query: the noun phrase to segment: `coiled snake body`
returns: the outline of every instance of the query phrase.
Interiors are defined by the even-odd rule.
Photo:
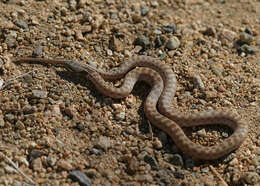
[[[146,99],[144,107],[146,116],[151,123],[168,134],[172,139],[180,150],[195,160],[212,160],[217,159],[229,153],[239,147],[246,137],[248,132],[248,125],[241,120],[237,115],[229,111],[225,110],[202,112],[193,114],[181,113],[176,113],[171,106],[171,102],[174,96],[176,89],[176,81],[175,74],[169,66],[151,57],[145,56],[136,56],[128,60],[118,68],[109,72],[104,72],[86,64],[82,65],[76,62],[67,60],[62,60],[34,58],[20,58],[14,59],[15,62],[24,63],[37,62],[62,66],[70,70],[82,75],[91,81],[100,92],[105,95],[114,98],[123,98],[130,94],[136,82],[140,80],[144,81],[152,87],[150,92]],[[182,129],[182,127],[189,127],[203,125],[210,125],[212,124],[219,124],[227,126],[233,130],[233,134],[229,137],[218,144],[213,146],[202,146],[191,141],[185,134]],[[105,80],[114,80],[126,77],[121,87],[117,88],[108,84]]]

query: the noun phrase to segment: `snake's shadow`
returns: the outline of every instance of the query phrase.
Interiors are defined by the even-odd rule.
[[[92,96],[96,98],[97,102],[101,103],[101,105],[111,105],[104,100],[105,96],[97,90],[91,81],[83,77],[78,75],[73,72],[62,70],[57,70],[56,73],[63,79],[74,84],[79,84],[84,87],[86,87],[89,91],[88,93]],[[175,152],[172,147],[175,145],[172,139],[167,135],[167,143],[162,143],[163,145],[161,150],[163,154],[164,153],[176,154],[177,153],[182,155],[184,162],[184,168],[191,168],[195,166],[205,165],[206,162],[217,167],[219,163],[228,162],[233,159],[233,152],[217,160],[211,161],[190,161],[191,159],[178,151],[179,152]],[[144,101],[143,101],[137,112],[141,118],[138,123],[139,131],[143,134],[150,134],[152,129],[152,135],[156,136],[160,140],[159,134],[160,130],[154,126],[150,124],[144,113]],[[150,91],[150,86],[145,83],[139,81],[135,85],[131,93],[133,95],[140,98],[141,100],[145,100]],[[184,132],[187,136],[191,136],[191,130],[184,128]],[[209,126],[209,131],[216,131],[217,126]],[[113,99],[113,103],[119,103],[119,99]],[[200,130],[199,126],[195,131]],[[228,131],[229,135],[233,132]]]
[[[79,84],[84,87],[86,87],[91,91],[87,92],[92,96],[95,97],[97,101],[101,103],[103,105],[107,105],[109,104],[105,101],[104,100],[105,96],[97,90],[91,81],[81,76],[75,75],[75,73],[73,72],[63,70],[59,71],[57,69],[56,73],[63,79],[74,84]],[[141,97],[142,100],[145,100],[149,92],[150,88],[149,86],[140,82],[137,82],[134,87],[132,92],[130,93],[134,95],[134,96],[138,96]],[[141,120],[138,126],[139,126],[139,130],[143,133],[147,133],[151,132],[149,130],[148,119],[146,119],[146,117],[144,113],[144,106],[143,108],[144,103],[143,101],[140,107],[137,112],[141,116]],[[116,103],[119,102],[120,99],[114,99],[112,100]]]

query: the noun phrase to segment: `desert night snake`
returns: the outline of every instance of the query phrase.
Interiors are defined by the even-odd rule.
[[[238,148],[245,139],[248,132],[248,125],[236,114],[227,110],[214,110],[190,114],[176,112],[171,105],[176,89],[176,84],[177,84],[174,72],[168,65],[154,58],[146,56],[136,56],[129,59],[119,67],[108,72],[97,69],[87,64],[82,64],[70,60],[56,59],[30,58],[16,58],[12,61],[19,63],[31,63],[36,62],[55,65],[64,67],[85,77],[90,80],[101,93],[112,98],[123,98],[129,95],[137,81],[141,80],[147,82],[151,87],[151,91],[147,97],[144,105],[145,115],[151,123],[169,135],[181,151],[195,160],[212,160],[217,159],[225,155]],[[233,130],[232,135],[216,145],[212,146],[205,146],[194,143],[186,136],[181,127],[189,127],[205,125],[211,125],[213,124],[218,124],[227,126]],[[114,87],[107,83],[106,80],[115,80],[125,78],[121,87]]]

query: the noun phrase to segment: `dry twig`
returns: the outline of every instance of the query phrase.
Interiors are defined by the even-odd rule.
[[[10,79],[5,83],[4,84],[1,88],[0,86],[0,90],[5,88],[11,84],[14,80],[21,78],[35,71],[33,70],[28,72],[27,72],[21,75],[15,77],[11,79]]]
[[[211,164],[210,166],[209,166],[213,174],[221,181],[221,185],[225,186],[229,186],[228,185],[225,181],[221,176]]]
[[[9,163],[20,173],[29,181],[30,181],[31,184],[35,184],[35,182],[28,176],[20,169],[19,168],[13,161],[2,153],[0,151],[1,154],[8,162]]]

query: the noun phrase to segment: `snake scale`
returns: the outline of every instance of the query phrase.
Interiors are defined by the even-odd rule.
[[[101,93],[112,98],[123,98],[130,94],[136,82],[140,80],[144,81],[151,86],[151,90],[145,101],[144,107],[145,115],[151,123],[169,135],[181,151],[195,160],[215,160],[227,154],[236,149],[240,146],[247,136],[248,130],[248,126],[238,115],[226,110],[214,110],[190,114],[176,112],[171,105],[172,100],[175,94],[177,81],[173,70],[166,64],[154,58],[146,56],[136,56],[129,59],[119,67],[108,72],[97,69],[87,64],[82,64],[73,61],[60,59],[26,58],[16,58],[12,61],[19,63],[29,63],[36,62],[55,65],[64,67],[69,70],[79,74],[90,80]],[[189,127],[205,125],[211,125],[214,124],[218,124],[227,126],[233,130],[232,135],[221,142],[213,146],[205,146],[192,142],[185,134],[182,129],[182,127]],[[110,80],[115,80],[125,78],[123,84],[118,88],[112,86],[105,81]]]

